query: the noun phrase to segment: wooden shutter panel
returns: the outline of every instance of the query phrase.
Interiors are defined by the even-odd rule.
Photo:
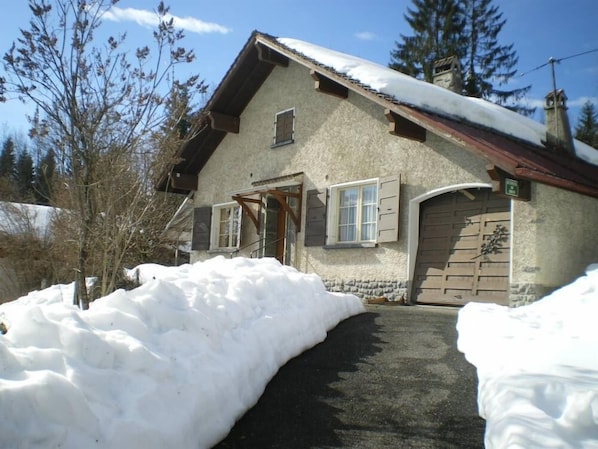
[[[380,243],[397,241],[399,237],[399,204],[400,182],[400,176],[395,177],[388,177],[379,179],[378,203],[377,243]]]
[[[276,127],[275,144],[287,142],[291,142],[293,139],[293,132],[294,110],[290,110],[277,114],[276,121]]]
[[[326,190],[320,191],[315,189],[307,191],[306,208],[305,240],[304,243],[306,247],[311,246],[324,246],[326,243]]]
[[[191,250],[208,250],[210,246],[210,229],[212,209],[210,206],[194,208],[193,217],[193,226]]]

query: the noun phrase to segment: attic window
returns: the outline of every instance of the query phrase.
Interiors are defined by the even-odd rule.
[[[294,142],[294,127],[295,109],[291,108],[278,113],[277,113],[275,117],[274,132],[272,148],[283,145],[289,144]]]

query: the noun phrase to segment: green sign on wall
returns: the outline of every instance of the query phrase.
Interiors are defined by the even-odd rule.
[[[506,178],[505,181],[505,194],[510,196],[517,197],[519,196],[519,184],[517,180]]]

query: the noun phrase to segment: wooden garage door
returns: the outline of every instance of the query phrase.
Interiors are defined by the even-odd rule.
[[[426,201],[420,207],[420,234],[414,279],[414,293],[417,303],[463,305],[469,301],[492,302],[503,304],[508,304],[508,285],[510,250],[510,200],[493,195],[489,189],[472,189],[464,191],[444,194]]]

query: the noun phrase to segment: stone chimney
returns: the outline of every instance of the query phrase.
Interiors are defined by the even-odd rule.
[[[449,57],[435,61],[433,67],[433,84],[437,85],[450,90],[461,95],[462,90],[461,67],[458,58],[454,55]]]
[[[566,103],[567,99],[563,89],[549,92],[545,97],[545,103],[544,107],[546,116],[546,143],[549,148],[555,151],[564,152],[571,154],[575,154],[573,141],[570,124],[568,119]]]

